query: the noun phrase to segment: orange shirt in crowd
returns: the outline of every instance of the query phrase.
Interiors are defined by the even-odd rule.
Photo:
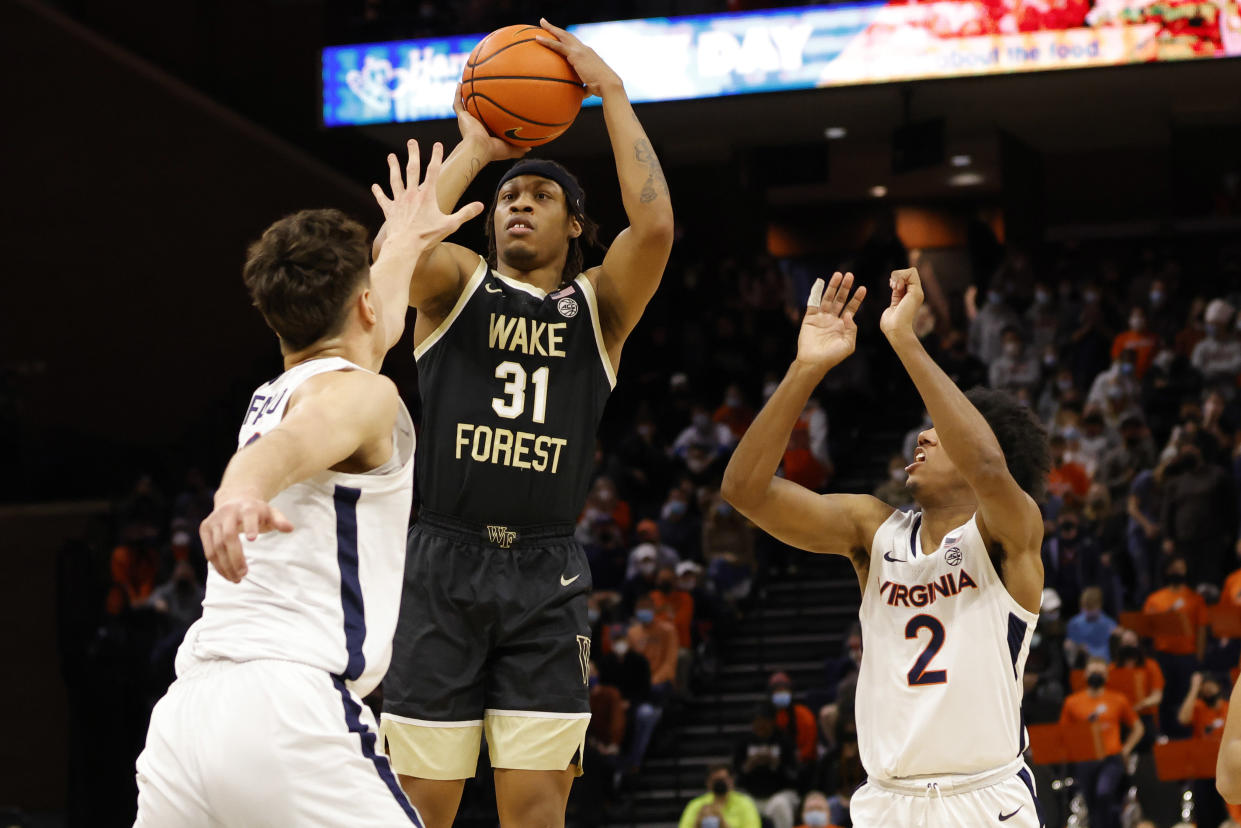
[[[726,426],[737,440],[742,437],[754,419],[754,412],[747,406],[734,407],[726,405],[722,405],[714,412],[713,421]]]
[[[1116,361],[1127,348],[1135,351],[1136,361],[1134,371],[1137,379],[1141,380],[1149,367],[1158,344],[1158,338],[1152,333],[1148,331],[1139,332],[1131,330],[1126,330],[1114,338],[1111,353],[1112,360]]]
[[[684,650],[692,647],[692,626],[694,610],[694,600],[692,595],[684,590],[675,589],[665,594],[657,590],[650,593],[657,612],[663,611],[667,619],[676,629],[679,647]]]
[[[640,623],[635,623],[629,628],[628,639],[632,649],[647,658],[651,669],[651,681],[653,685],[675,681],[678,652],[679,648],[676,630],[673,625],[657,616],[648,627]]]
[[[817,722],[815,716],[807,706],[800,704],[791,705],[796,727],[795,734],[796,749],[801,762],[813,762],[817,755]],[[778,728],[786,731],[789,727],[789,709],[777,709],[775,722]]]
[[[1186,586],[1162,588],[1150,594],[1144,605],[1143,612],[1147,614],[1158,614],[1170,611],[1179,611],[1188,619],[1188,631],[1183,634],[1154,636],[1153,646],[1156,651],[1181,655],[1193,654],[1197,652],[1197,629],[1207,624],[1207,610],[1203,598],[1192,589]]]
[[[1223,585],[1220,598],[1221,602],[1226,602],[1236,606],[1241,606],[1241,568],[1229,575],[1226,579]]]
[[[1142,666],[1110,667],[1106,688],[1125,696],[1138,714],[1154,713],[1157,709],[1157,705],[1149,705],[1145,708],[1139,708],[1138,704],[1157,690],[1163,690],[1165,683],[1164,677],[1156,659],[1146,658]]]
[[[1215,707],[1208,707],[1206,703],[1200,699],[1195,699],[1192,717],[1193,738],[1213,737],[1220,738],[1227,717],[1229,705],[1226,700],[1221,699]]]
[[[1070,491],[1079,498],[1085,498],[1091,486],[1091,479],[1089,475],[1081,464],[1070,461],[1052,469],[1048,476],[1048,491],[1061,497]]]
[[[1100,739],[1105,757],[1122,753],[1121,724],[1131,729],[1138,720],[1137,715],[1125,695],[1104,688],[1097,697],[1091,697],[1089,690],[1083,690],[1072,694],[1065,699],[1060,720],[1061,725],[1087,723],[1093,724]]]

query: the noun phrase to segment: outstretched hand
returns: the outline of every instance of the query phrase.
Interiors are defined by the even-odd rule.
[[[492,161],[520,158],[530,151],[530,147],[515,146],[491,134],[485,125],[468,111],[464,103],[462,85],[458,84],[454,98],[453,110],[456,114],[459,129],[463,142],[473,142],[485,149],[488,158]]]
[[[388,158],[392,196],[388,197],[380,184],[373,184],[371,189],[377,202],[384,214],[387,234],[382,250],[387,253],[390,249],[423,251],[455,232],[465,222],[479,215],[485,209],[481,202],[471,202],[449,216],[438,208],[435,188],[443,163],[443,146],[436,141],[424,180],[419,184],[420,159],[418,143],[411,138],[408,142],[409,155],[404,178],[396,154],[389,154]]]
[[[224,578],[238,584],[248,572],[240,537],[243,532],[249,541],[254,541],[260,534],[272,531],[292,532],[294,528],[290,521],[277,509],[261,498],[252,495],[224,496],[217,495],[217,502],[213,511],[200,525],[199,531],[206,558]]]
[[[890,285],[892,290],[890,306],[883,312],[880,321],[880,327],[884,334],[890,338],[895,334],[913,331],[917,313],[924,300],[922,285],[916,267],[893,271],[890,278]]]
[[[803,319],[798,341],[797,361],[821,370],[829,369],[849,356],[855,349],[857,329],[854,317],[866,293],[866,287],[860,287],[849,297],[853,282],[853,274],[836,272],[825,285],[823,278],[816,279],[811,291],[806,313]]]

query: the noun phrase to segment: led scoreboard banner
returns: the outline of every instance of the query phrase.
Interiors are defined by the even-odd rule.
[[[585,24],[568,28],[616,69],[635,103],[894,81],[1235,56],[1241,56],[1241,0],[933,0],[929,2],[877,2]],[[323,121],[329,127],[452,118],[452,97],[468,56],[484,34],[340,46],[322,51]]]

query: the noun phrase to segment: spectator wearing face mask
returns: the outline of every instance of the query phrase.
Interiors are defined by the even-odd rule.
[[[755,543],[753,526],[716,492],[712,492],[707,499],[708,507],[702,530],[702,547],[708,570],[708,576],[715,586],[718,593],[733,602],[744,600],[749,594],[755,569]]]
[[[1159,718],[1166,734],[1180,739],[1189,732],[1179,725],[1177,714],[1181,702],[1188,690],[1192,676],[1205,654],[1207,615],[1206,605],[1201,596],[1186,584],[1187,565],[1183,557],[1174,557],[1164,567],[1164,587],[1151,593],[1144,604],[1143,612],[1147,614],[1178,613],[1185,618],[1187,629],[1185,633],[1155,636],[1152,644],[1155,656],[1164,675],[1166,685]]]
[[[1096,376],[1086,397],[1086,406],[1100,411],[1108,425],[1115,426],[1127,415],[1141,413],[1141,385],[1136,378],[1136,356],[1132,350],[1124,350],[1112,362],[1110,367]]]
[[[1164,463],[1152,469],[1143,469],[1136,474],[1129,488],[1126,504],[1129,521],[1127,531],[1127,548],[1134,574],[1135,595],[1149,595],[1153,582],[1161,547],[1161,513],[1163,498]]]
[[[1109,659],[1111,637],[1117,632],[1117,622],[1102,612],[1102,592],[1099,587],[1092,586],[1083,590],[1080,601],[1081,611],[1069,620],[1066,630],[1065,652],[1070,665],[1074,665],[1086,657]]]
[[[729,450],[734,443],[733,435],[728,426],[714,421],[710,412],[705,406],[698,404],[692,408],[691,423],[676,438],[672,447],[673,454],[686,461],[691,447],[702,447],[713,461]]]
[[[683,559],[694,560],[701,560],[701,518],[691,510],[689,494],[680,486],[671,489],[660,511],[660,518],[657,524],[661,541],[677,550]]]
[[[1237,523],[1237,507],[1236,486],[1228,472],[1216,465],[1204,463],[1200,449],[1195,444],[1182,440],[1177,458],[1167,466],[1165,488],[1161,517],[1164,540],[1163,547],[1167,555],[1178,554],[1186,556],[1194,583],[1222,583],[1227,564],[1232,557]]]
[[[996,283],[986,293],[982,307],[976,307],[975,291],[967,291],[966,311],[971,321],[969,331],[969,349],[971,353],[988,366],[994,363],[1000,356],[1003,351],[1003,334],[1006,328],[1017,326],[1019,322],[1018,317],[1007,303],[1003,294]]]
[[[712,419],[716,423],[726,426],[731,433],[733,445],[745,433],[755,416],[753,409],[747,404],[741,386],[733,382],[727,387],[722,403],[715,411]]]
[[[1048,492],[1062,498],[1069,493],[1080,499],[1085,499],[1092,481],[1084,465],[1068,457],[1068,442],[1062,434],[1054,434],[1049,441],[1049,448],[1051,453],[1052,467],[1048,477]]]
[[[1150,365],[1159,343],[1157,336],[1149,329],[1146,312],[1141,306],[1135,306],[1130,309],[1127,329],[1116,336],[1112,344],[1111,356],[1114,361],[1127,349],[1135,352],[1134,374],[1139,381],[1143,379]]]
[[[735,790],[731,764],[716,764],[709,769],[706,781],[707,792],[690,801],[686,806],[678,823],[678,828],[761,828],[762,821],[754,801],[747,795]]]
[[[1122,695],[1106,688],[1108,665],[1107,659],[1091,658],[1086,665],[1086,688],[1065,698],[1060,721],[1062,725],[1090,724],[1102,746],[1104,758],[1076,763],[1073,774],[1087,803],[1092,828],[1120,828],[1120,792],[1125,773],[1124,762],[1142,738],[1144,729],[1128,700]],[[1127,738],[1121,743],[1122,728],[1128,730]]]
[[[657,576],[659,569],[657,550],[648,545],[643,545],[632,552],[630,558],[634,572],[632,576],[626,579],[621,591],[622,601],[622,613],[626,616],[632,616],[640,597],[650,594],[657,586]]]
[[[1229,704],[1224,694],[1225,685],[1213,675],[1194,672],[1190,686],[1178,712],[1178,722],[1184,727],[1192,727],[1193,738],[1217,738],[1222,734],[1228,715]],[[1192,787],[1197,825],[1218,826],[1228,816],[1226,807],[1215,788],[1214,780],[1194,780]]]
[[[649,593],[638,598],[635,606],[634,621],[629,628],[627,638],[631,649],[645,657],[650,664],[652,695],[661,702],[671,695],[675,687],[678,650],[678,639],[675,627],[656,613],[653,599]]]
[[[819,791],[810,791],[805,797],[802,809],[802,821],[798,828],[841,828],[833,825],[829,822],[829,806],[827,796]]]
[[[1121,442],[1107,450],[1103,455],[1099,471],[1094,478],[1107,487],[1112,501],[1118,504],[1124,501],[1135,478],[1142,470],[1152,468],[1155,463],[1155,454],[1142,418],[1136,415],[1129,415],[1119,423]]]
[[[1108,687],[1126,696],[1143,723],[1145,731],[1143,743],[1138,746],[1140,750],[1148,749],[1157,732],[1156,714],[1162,701],[1165,683],[1162,671],[1155,659],[1147,657],[1140,644],[1139,636],[1133,630],[1123,630],[1115,659],[1109,671]]]
[[[1205,338],[1193,348],[1190,361],[1208,384],[1220,382],[1233,385],[1241,372],[1241,342],[1237,341],[1232,328],[1235,309],[1221,298],[1208,303],[1205,313]]]
[[[1048,284],[1040,281],[1035,284],[1032,302],[1025,314],[1025,327],[1031,332],[1030,347],[1035,353],[1041,353],[1050,348],[1057,348],[1060,336],[1060,324],[1053,292]]]
[[[904,471],[908,461],[900,455],[893,455],[890,459],[888,465],[888,477],[872,492],[875,497],[896,509],[903,509],[912,505],[913,501],[912,495],[907,486],[908,474]]]
[[[769,702],[762,702],[755,712],[751,724],[751,730],[738,741],[734,753],[734,766],[738,768],[737,785],[753,798],[761,814],[770,820],[774,828],[793,828],[799,798],[796,792],[796,768],[795,749],[785,734],[775,727],[775,707]]]
[[[1002,350],[1000,355],[989,365],[989,385],[994,388],[1014,390],[1021,387],[1031,391],[1038,386],[1041,374],[1041,368],[1036,354],[1028,351],[1022,334],[1019,328],[1014,325],[1005,328],[1002,335]]]
[[[1077,458],[1081,463],[1092,480],[1097,479],[1104,455],[1119,443],[1115,430],[1108,426],[1102,412],[1095,409],[1088,409],[1084,412],[1081,422],[1076,451]]]
[[[794,702],[792,682],[787,673],[777,672],[770,677],[768,684],[771,701],[775,709],[775,725],[778,730],[788,735],[790,743],[794,746],[799,762],[811,764],[816,757],[818,740],[817,725],[814,714],[807,706]]]
[[[639,542],[630,552],[625,578],[631,578],[640,573],[640,563],[646,562],[648,566],[652,558],[647,554],[649,549],[655,552],[654,559],[655,569],[675,568],[681,559],[675,548],[661,541],[658,525],[654,520],[644,519],[636,526],[636,536]],[[642,561],[638,560],[641,555]]]
[[[1055,534],[1044,543],[1043,558],[1045,574],[1045,585],[1054,589],[1060,597],[1064,615],[1071,617],[1078,609],[1080,596],[1086,582],[1085,575],[1094,568],[1099,554],[1093,538],[1081,531],[1081,518],[1077,511],[1066,509],[1058,517]]]

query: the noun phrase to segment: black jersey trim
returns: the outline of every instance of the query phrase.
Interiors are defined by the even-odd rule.
[[[435,330],[420,344],[414,348],[414,356],[416,361],[422,358],[447,332],[451,326],[462,312],[470,299],[482,283],[488,271],[486,261],[480,256],[478,265],[468,281],[450,312]]]

